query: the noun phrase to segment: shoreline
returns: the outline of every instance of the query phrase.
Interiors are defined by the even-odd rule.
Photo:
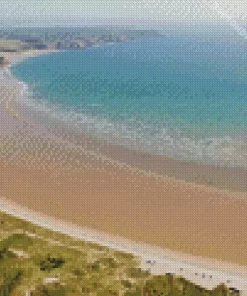
[[[247,169],[241,167],[227,166],[223,166],[211,164],[206,164],[202,162],[176,159],[169,156],[157,155],[142,151],[136,151],[118,144],[113,144],[109,143],[105,140],[91,137],[87,134],[81,134],[81,131],[71,131],[71,127],[67,127],[65,123],[57,119],[53,120],[40,114],[39,110],[30,109],[30,113],[36,113],[37,121],[38,125],[42,120],[45,126],[49,120],[50,122],[49,129],[53,135],[56,133],[57,138],[62,138],[68,142],[75,141],[77,145],[83,146],[116,162],[127,164],[138,169],[140,171],[152,172],[155,175],[166,176],[173,179],[200,186],[204,186],[229,193],[235,193],[239,196],[247,197]],[[32,57],[42,54],[46,54],[56,52],[61,52],[58,50],[33,50],[23,54],[10,57],[10,65],[20,62],[25,58]],[[20,110],[24,117],[34,121],[34,118],[30,118],[29,109],[25,110],[25,105],[23,109],[20,102],[16,102]],[[53,129],[52,125],[56,126]]]
[[[155,161],[151,156],[143,163],[143,154],[133,151],[128,154],[123,148],[92,142],[83,135],[80,140],[87,142],[81,152],[75,151],[77,145],[69,147],[58,142],[60,133],[52,138],[52,129],[42,126],[31,120],[27,110],[19,110],[13,102],[6,109],[6,101],[3,95],[0,112],[0,125],[4,131],[16,140],[9,143],[11,149],[17,139],[23,139],[24,143],[35,145],[37,139],[41,145],[54,147],[58,150],[49,161],[51,151],[46,149],[47,155],[37,155],[36,151],[28,150],[29,155],[17,154],[15,159],[5,161],[0,157],[0,177],[3,187],[0,191],[0,195],[7,198],[1,206],[7,205],[9,200],[23,207],[18,207],[22,215],[25,207],[35,213],[40,211],[50,217],[80,226],[106,233],[112,233],[108,237],[127,237],[132,241],[140,241],[142,246],[156,246],[165,249],[169,246],[174,250],[179,249],[189,261],[196,261],[200,252],[211,264],[217,256],[217,251],[221,250],[223,259],[214,265],[224,265],[227,257],[231,255],[230,261],[242,264],[243,270],[247,264],[247,260],[245,243],[247,239],[245,231],[247,224],[246,212],[247,208],[247,199],[237,198],[246,196],[246,189],[242,194],[228,191],[217,190],[205,185],[197,185],[165,176],[161,171],[151,173],[146,170],[151,166],[152,170],[163,167],[165,163],[169,171],[181,171],[181,162],[166,159],[160,163],[161,158],[157,157]],[[187,163],[183,168],[182,173],[185,177],[191,171],[191,180],[200,168],[202,173],[206,168],[199,164],[196,171],[194,164]],[[223,169],[209,167],[207,174],[212,175],[214,179],[222,180]],[[13,101],[18,98],[18,90],[8,89],[7,95],[13,94]],[[246,186],[244,182],[245,176],[240,173],[237,182]],[[60,154],[65,152],[70,156],[63,163]],[[120,156],[120,161],[108,161]],[[237,171],[232,170],[232,178],[236,175]],[[3,154],[7,148],[0,147]],[[86,183],[78,185],[79,179]],[[227,173],[225,177],[223,183],[227,181]],[[30,53],[23,58],[34,55]],[[130,160],[131,166],[125,164]],[[170,254],[176,252],[166,250]],[[201,279],[203,283],[209,279]],[[100,156],[103,152],[105,159]],[[209,244],[215,244],[212,248]],[[161,267],[157,267],[159,272]]]

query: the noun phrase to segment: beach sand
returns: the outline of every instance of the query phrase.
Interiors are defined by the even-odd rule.
[[[23,108],[18,102],[19,89],[14,85],[7,85],[3,82],[0,88],[0,195],[26,208],[87,228],[108,233],[113,236],[120,237],[196,256],[229,262],[247,267],[247,209],[246,170],[229,169],[183,162],[147,155],[117,147],[101,142],[100,144],[84,135],[74,137],[74,141],[65,135],[63,139],[60,131],[54,134],[54,128],[37,121],[30,113],[28,107]]]

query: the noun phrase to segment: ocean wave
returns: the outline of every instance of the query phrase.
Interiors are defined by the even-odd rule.
[[[36,99],[32,89],[27,84],[19,82],[22,86],[22,94],[21,99],[22,103],[36,111],[47,119],[56,120],[59,125],[65,124],[72,132],[75,131],[108,141],[109,143],[128,147],[128,148],[153,154],[166,156],[181,160],[201,162],[207,164],[212,164],[222,166],[247,168],[247,141],[240,139],[237,140],[230,136],[218,137],[206,137],[184,136],[182,132],[178,129],[144,123],[133,118],[127,119],[120,122],[118,121],[113,122],[108,119],[98,115],[93,115],[69,109],[65,110],[59,105],[52,104],[44,100]]]

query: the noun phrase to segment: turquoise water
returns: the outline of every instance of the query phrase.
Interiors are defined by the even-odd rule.
[[[243,166],[246,160],[247,112],[247,47],[236,43],[210,42],[205,42],[190,38],[163,38],[141,40],[86,49],[79,51],[67,51],[31,58],[12,67],[12,71],[18,79],[28,84],[33,94],[32,100],[38,106],[42,105],[53,106],[52,111],[64,115],[64,121],[68,120],[73,122],[83,130],[102,136],[121,144],[148,151],[157,154],[168,155],[179,158],[199,160],[211,163],[220,163]]]

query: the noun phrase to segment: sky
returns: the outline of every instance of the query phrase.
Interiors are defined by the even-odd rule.
[[[208,0],[56,0],[0,0],[0,20],[19,25],[26,22],[45,22],[82,21],[92,21],[99,20],[106,23],[112,21],[119,22],[130,21],[137,22],[141,20],[146,20],[152,22],[181,21],[216,21],[223,20],[222,11],[224,11],[234,19],[247,23],[247,0],[210,0],[211,2],[217,2],[221,11],[221,15],[213,8],[208,5]]]

